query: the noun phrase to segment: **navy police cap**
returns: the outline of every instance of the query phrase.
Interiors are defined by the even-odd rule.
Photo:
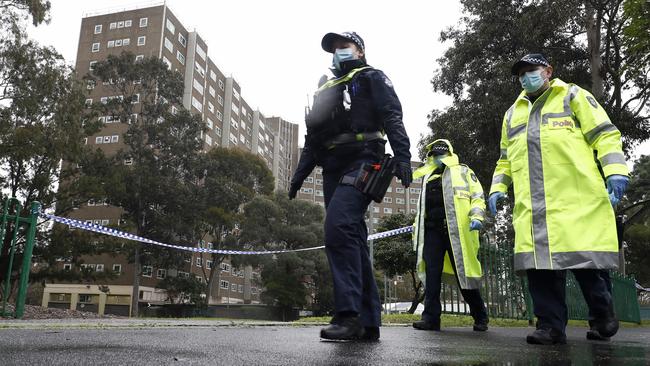
[[[340,33],[328,33],[322,38],[321,45],[323,49],[327,52],[332,53],[334,52],[333,45],[336,40],[341,40],[350,41],[354,43],[359,47],[360,51],[365,52],[365,47],[363,39],[355,32],[342,32]]]

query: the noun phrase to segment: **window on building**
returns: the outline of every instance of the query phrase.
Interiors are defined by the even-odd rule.
[[[217,111],[216,114],[218,120],[223,121],[223,114],[219,111]]]
[[[132,20],[126,20],[124,24],[124,27],[127,28],[132,26]]]
[[[398,187],[395,189],[396,193],[403,194],[404,192],[404,188]]]
[[[202,258],[198,257],[196,259],[196,266],[198,267],[202,267]]]
[[[72,264],[68,263],[65,263],[63,266],[63,270],[66,271],[71,270],[72,268]]]
[[[240,100],[240,96],[238,91],[233,88],[232,93],[233,91],[233,97],[237,100],[239,101]]]
[[[138,39],[137,44],[138,46],[142,46],[146,44],[146,36],[139,36]]]
[[[412,198],[409,200],[410,204],[417,204],[417,199],[413,198]]]
[[[323,196],[323,191],[321,190],[315,190],[315,195],[321,197]]]
[[[173,53],[173,45],[171,41],[166,37],[164,39],[164,44],[165,48],[169,50],[169,51]]]
[[[228,272],[230,271],[230,264],[226,263],[221,263],[220,267],[221,271]]]
[[[185,65],[185,56],[179,51],[178,50],[176,56],[178,60],[181,64]]]
[[[95,143],[98,144],[102,144],[103,142],[103,137],[101,136],[99,136],[95,138]]]
[[[207,260],[206,263],[206,268],[208,269],[212,269],[213,263],[213,261],[211,260]],[[212,249],[211,246],[212,243],[209,243],[210,248],[208,249]]]
[[[206,124],[209,129],[213,129],[214,124],[212,120],[210,118],[206,118]]]
[[[410,192],[411,193],[416,194],[420,194],[421,190],[420,188],[409,188]]]
[[[222,90],[224,90],[224,82],[221,80],[219,80],[218,83],[219,88]]]
[[[405,202],[403,198],[396,198],[395,201],[398,204],[404,204]]]
[[[390,197],[385,197],[384,200],[385,203],[392,203],[392,198]]]
[[[214,113],[214,105],[212,103],[208,102],[208,110],[213,113]]]
[[[92,46],[91,51],[94,52],[99,52],[100,48],[100,43],[93,43]]]
[[[231,125],[234,129],[238,129],[239,126],[237,121],[232,117],[231,118]]]
[[[229,282],[227,281],[221,280],[220,283],[220,288],[223,289],[228,289],[229,287]]]
[[[90,107],[92,105],[93,99],[91,98],[87,99],[86,98],[85,103],[86,107]]]
[[[237,145],[237,136],[232,133],[231,132],[229,138],[231,143],[235,145]]]
[[[214,71],[210,70],[210,78],[214,81],[216,82],[216,73]]]
[[[239,293],[243,293],[244,291],[244,286],[242,285],[238,285],[238,291]]]
[[[104,270],[104,264],[98,264],[97,263],[95,271],[96,270],[98,272],[103,272]]]
[[[117,143],[119,140],[119,135],[112,135],[111,138],[111,143]]]
[[[98,61],[90,61],[89,64],[89,71],[93,71],[95,66],[97,62]]]
[[[113,40],[109,41],[107,43],[107,48],[113,48],[115,45],[115,41]]]
[[[223,135],[222,134],[221,128],[217,127],[215,127],[215,134],[219,136]]]
[[[142,269],[142,276],[145,277],[152,277],[153,266],[143,266]]]
[[[135,60],[136,62],[141,61],[144,59],[144,55],[137,55],[135,58]]]
[[[166,26],[167,30],[168,30],[173,34],[175,34],[175,26],[172,21],[168,18],[167,18],[166,22]]]
[[[99,25],[95,25],[94,30],[94,34],[100,34],[102,31],[102,26],[100,23]]]
[[[237,284],[233,283],[231,285],[231,291],[236,292],[237,290]]]
[[[139,22],[139,26],[142,27],[147,27],[148,23],[148,18],[144,17],[146,18],[140,18]]]
[[[123,46],[127,46],[130,45],[130,38],[126,38],[122,40],[122,42]]]
[[[218,95],[217,98],[218,104],[222,105],[222,107],[224,103],[223,98],[221,95]]]
[[[199,74],[203,77],[205,77],[205,70],[196,60],[194,65],[197,72]]]
[[[212,139],[207,133],[205,136],[205,141],[207,145],[212,146]]]
[[[112,30],[117,28],[117,24],[116,22],[112,22],[111,24],[110,22],[109,29]]]
[[[373,206],[373,212],[375,213],[379,213],[380,211],[379,207],[375,206]]]
[[[204,92],[204,88],[202,84],[202,83],[195,79],[193,79],[193,85],[194,89],[196,89],[202,96]]]
[[[118,29],[123,28],[124,28],[124,23],[126,22],[122,21],[119,21],[117,25],[117,27]]]
[[[140,102],[140,96],[137,92],[136,94],[133,94],[132,97],[131,102],[132,104],[136,104]]]
[[[172,70],[172,66],[171,61],[164,56],[162,58],[163,62],[167,65],[168,69]]]
[[[183,35],[179,33],[178,38],[179,43],[184,47],[186,47],[187,42],[186,39]]]
[[[158,269],[157,272],[157,276],[155,276],[159,279],[164,279],[166,277],[167,271],[166,269]]]
[[[416,213],[416,209],[410,209],[410,213],[415,214]]]
[[[314,182],[313,177],[307,177],[305,180],[306,183],[312,183]]]
[[[122,46],[122,41],[123,40],[119,39],[115,41],[115,46],[118,47]]]
[[[116,273],[121,273],[121,264],[114,264],[112,268],[112,271]]]
[[[202,112],[202,103],[197,99],[193,96],[192,97],[192,106],[198,110],[198,111]]]
[[[216,97],[216,93],[215,89],[211,86],[209,86],[209,93],[212,97]]]
[[[110,221],[109,219],[102,219],[101,221],[101,225],[104,226],[108,225]]]

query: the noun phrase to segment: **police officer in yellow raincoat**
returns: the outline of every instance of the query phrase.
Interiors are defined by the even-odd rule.
[[[570,269],[577,279],[590,310],[590,330],[586,337],[606,340],[618,331],[618,322],[614,313],[609,278],[606,270],[618,268],[618,245],[613,206],[621,199],[629,181],[627,165],[622,150],[621,135],[604,110],[589,92],[574,84],[569,84],[559,79],[551,80],[553,69],[543,54],[529,54],[514,64],[512,70],[524,89],[506,113],[503,121],[500,147],[501,153],[494,173],[489,200],[490,211],[494,214],[498,200],[506,195],[509,185],[513,185],[515,203],[513,217],[515,236],[514,266],[516,271],[526,271],[535,314],[538,318],[537,329],[527,337],[527,342],[535,344],[566,344],[567,308],[565,298],[566,270]]]
[[[477,257],[479,246],[479,234],[484,218],[485,202],[482,187],[473,171],[465,165],[461,164],[449,141],[440,139],[428,145],[425,165],[416,170],[413,175],[414,180],[423,177],[422,188],[418,204],[418,211],[415,219],[413,236],[414,248],[417,252],[417,269],[420,278],[425,285],[425,306],[421,320],[412,324],[415,329],[440,331],[441,304],[440,299],[441,282],[443,278],[449,282],[457,283],[475,321],[473,329],[477,331],[486,331],[488,322],[486,308],[479,291],[479,286],[482,275],[481,265]]]

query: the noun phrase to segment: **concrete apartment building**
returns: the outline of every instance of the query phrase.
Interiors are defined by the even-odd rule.
[[[209,56],[209,46],[196,31],[189,31],[165,4],[146,7],[83,15],[75,69],[80,77],[92,70],[94,64],[112,54],[117,55],[126,50],[136,55],[136,61],[146,57],[158,57],[173,70],[180,72],[184,78],[183,106],[190,111],[201,115],[209,130],[201,136],[206,150],[216,146],[241,149],[257,154],[265,161],[275,177],[275,189],[283,191],[287,190],[298,151],[298,125],[277,117],[267,117],[243,99],[240,86],[235,79],[221,71]],[[85,265],[97,271],[111,270],[120,274],[116,279],[90,285],[66,284],[48,284],[43,295],[43,305],[124,314],[129,314],[134,267],[122,256],[103,255],[85,258]],[[209,303],[259,303],[258,274],[251,268],[233,268],[227,259],[221,266]],[[140,279],[140,301],[159,304],[165,300],[165,292],[156,288],[158,282],[168,276],[198,276],[212,266],[209,256],[201,257],[195,253],[182,269],[143,267]],[[102,116],[105,127],[85,142],[89,145],[96,145],[109,155],[123,148],[122,135],[129,126],[108,116]],[[121,210],[101,202],[90,201],[70,216],[103,225],[117,225]],[[90,87],[87,104],[102,103],[116,96],[104,84]],[[63,268],[73,269],[71,263],[61,262]]]

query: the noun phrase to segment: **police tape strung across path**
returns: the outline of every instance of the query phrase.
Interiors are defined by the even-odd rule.
[[[175,249],[203,253],[225,254],[232,255],[252,255],[273,254],[306,251],[325,248],[324,246],[287,250],[263,251],[247,251],[225,250],[191,247],[163,243],[128,233],[79,220],[52,215],[45,213],[41,213],[41,217],[72,227],[80,229],[125,239]],[[372,240],[384,238],[405,233],[409,233],[413,231],[413,226],[409,226],[400,228],[370,235],[368,236],[368,240]]]

